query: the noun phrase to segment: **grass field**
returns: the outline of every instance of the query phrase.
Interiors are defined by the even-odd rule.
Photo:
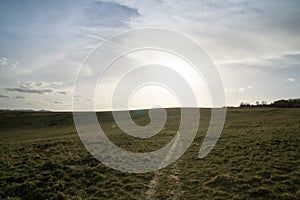
[[[164,199],[300,199],[300,109],[252,108],[229,108],[227,112],[225,126],[218,142],[208,156],[202,159],[197,158],[200,146],[207,129],[210,116],[210,109],[201,109],[201,121],[198,133],[192,145],[182,157],[167,167],[155,172],[136,174],[124,173],[107,167],[92,157],[82,144],[77,134],[71,113],[66,113],[1,111],[0,120],[0,149],[1,153],[0,162],[0,199]],[[173,138],[178,128],[180,114],[177,109],[168,109],[168,120],[164,129],[157,135],[149,139],[134,139],[123,133],[117,128],[112,129],[114,122],[110,113],[102,113],[98,114],[102,126],[111,140],[117,145],[130,151],[141,152],[151,151],[160,148]],[[137,124],[143,125],[149,122],[149,117],[145,114],[134,118]]]

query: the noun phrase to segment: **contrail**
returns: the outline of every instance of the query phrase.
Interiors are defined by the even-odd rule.
[[[114,45],[115,46],[123,46],[123,45],[116,43],[107,38],[105,38],[95,35],[82,32],[78,31],[71,31],[73,30],[69,31],[69,32],[85,36],[91,38],[103,41],[103,42],[106,41]]]
[[[72,31],[69,31],[69,32],[81,35],[86,36],[90,38],[97,39],[104,41],[107,39],[94,35],[85,33],[84,32],[74,31],[70,30]]]

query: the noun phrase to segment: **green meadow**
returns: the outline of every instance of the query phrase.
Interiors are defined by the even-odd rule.
[[[28,199],[32,200],[47,199],[156,199],[293,199],[300,199],[300,109],[294,108],[229,108],[222,134],[212,151],[203,159],[197,158],[202,141],[206,133],[210,117],[210,109],[200,109],[201,117],[199,129],[197,135],[189,149],[176,161],[165,168],[154,172],[134,174],[126,173],[109,168],[91,156],[81,142],[75,128],[72,113],[54,112],[39,112],[1,111],[0,120],[0,199]],[[180,111],[176,109],[167,109],[168,118],[164,128],[156,135],[147,139],[134,138],[122,132],[115,124],[110,112],[97,113],[100,124],[110,140],[124,149],[135,152],[146,152],[158,149],[167,144],[176,134],[180,120]],[[132,114],[132,117],[138,125],[146,125],[150,121],[146,110],[141,114]]]

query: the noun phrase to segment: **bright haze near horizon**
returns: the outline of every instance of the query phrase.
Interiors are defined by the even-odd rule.
[[[187,1],[173,0],[152,0],[148,1],[128,0],[99,1],[93,0],[64,0],[42,1],[32,0],[24,1],[8,0],[0,2],[0,109],[72,110],[72,94],[74,81],[84,59],[93,48],[107,38],[121,32],[146,27],[158,27],[178,31],[187,35],[203,47],[215,64],[223,83],[226,100],[226,106],[235,106],[244,101],[251,103],[258,101],[265,101],[269,103],[278,99],[298,98],[300,89],[300,1],[296,0],[279,1],[275,0],[227,0],[223,1],[209,0],[200,1],[194,0]],[[132,99],[128,100],[130,108],[138,108],[147,107],[151,104],[161,104],[167,107],[176,106],[176,98],[162,87],[147,87],[142,90],[138,90]],[[199,83],[199,89],[198,98],[202,99],[200,107],[210,107],[210,101],[203,83]],[[186,68],[165,55],[156,56],[157,61],[167,62],[180,70]],[[108,110],[112,108],[105,102],[95,107],[100,110]],[[87,97],[81,96],[82,103],[93,101]],[[105,89],[98,91],[103,96],[105,101]],[[118,77],[110,76],[111,81]],[[147,56],[138,58],[147,60]],[[89,73],[94,73],[87,71],[87,81]],[[111,74],[118,74],[116,70]]]

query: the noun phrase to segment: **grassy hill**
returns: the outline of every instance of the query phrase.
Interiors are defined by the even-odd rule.
[[[0,199],[261,199],[300,199],[300,109],[294,108],[230,108],[227,112],[227,116],[224,129],[218,142],[208,156],[203,159],[197,159],[199,149],[204,136],[207,130],[210,117],[210,109],[201,109],[201,121],[198,133],[192,145],[182,157],[172,164],[165,168],[155,172],[136,174],[124,173],[107,167],[92,157],[82,144],[77,134],[71,113],[0,111]],[[111,140],[117,145],[128,150],[138,152],[152,151],[163,146],[173,138],[178,128],[180,113],[178,109],[168,109],[168,118],[165,128],[158,134],[148,139],[131,138],[116,127],[110,112],[98,113],[101,125]],[[147,112],[142,115],[133,117],[137,124],[143,125],[149,122]]]

